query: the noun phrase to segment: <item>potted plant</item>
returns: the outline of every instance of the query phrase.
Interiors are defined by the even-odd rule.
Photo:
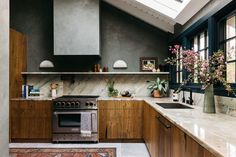
[[[110,97],[117,97],[119,92],[118,90],[114,88],[114,86],[115,82],[110,80],[109,79],[107,83],[108,95]]]
[[[161,80],[158,76],[156,80],[157,81],[150,81],[150,85],[146,88],[152,91],[151,92],[151,93],[153,97],[159,98],[164,96],[165,95],[166,95],[168,88],[168,82],[165,80]]]

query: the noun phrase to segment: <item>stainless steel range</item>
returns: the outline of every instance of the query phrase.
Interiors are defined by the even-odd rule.
[[[97,100],[98,96],[63,96],[53,100],[53,137],[52,141],[55,142],[89,142],[94,143],[98,142],[98,125],[97,104]]]

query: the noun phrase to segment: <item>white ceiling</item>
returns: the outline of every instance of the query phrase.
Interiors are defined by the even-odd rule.
[[[174,33],[174,26],[177,22],[178,23],[183,25],[185,23],[203,7],[211,0],[102,0],[130,14],[142,20],[163,30],[167,32]],[[183,2],[178,2],[178,1],[182,1]]]

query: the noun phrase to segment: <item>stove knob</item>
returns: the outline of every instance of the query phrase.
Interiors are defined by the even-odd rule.
[[[89,104],[91,107],[95,105],[93,104],[95,103],[91,102]]]
[[[80,102],[78,100],[75,104],[75,108],[79,108],[80,106]]]
[[[69,108],[71,107],[71,103],[69,102],[67,102],[66,107]]]
[[[71,102],[71,107],[74,108],[75,108],[75,102]]]
[[[89,104],[91,103],[87,102],[86,101],[85,106],[89,106]]]
[[[56,106],[54,107],[61,107],[61,102],[56,102]]]
[[[66,103],[65,102],[61,102],[61,107],[65,107]]]

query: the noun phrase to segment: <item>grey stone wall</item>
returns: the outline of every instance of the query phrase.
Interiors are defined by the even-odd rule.
[[[0,142],[0,152],[2,157],[7,157],[9,156],[9,152],[8,148],[9,144],[9,0],[1,0],[0,7],[0,58],[0,103]]]
[[[147,56],[148,57],[159,57],[160,63],[163,63],[163,59],[166,58],[168,51],[168,38],[169,34],[151,26],[119,10],[112,7],[104,2],[101,2],[101,61],[99,57],[77,56],[57,57],[53,56],[53,5],[52,0],[20,0],[22,1],[15,0],[11,0],[11,27],[27,35],[28,39],[28,71],[43,71],[38,68],[41,61],[45,59],[49,59],[53,61],[56,67],[53,71],[87,71],[91,69],[95,63],[100,63],[104,66],[108,66],[110,71],[113,71],[112,66],[114,61],[118,59],[124,59],[128,64],[128,69],[123,71],[139,71],[139,57]]]

